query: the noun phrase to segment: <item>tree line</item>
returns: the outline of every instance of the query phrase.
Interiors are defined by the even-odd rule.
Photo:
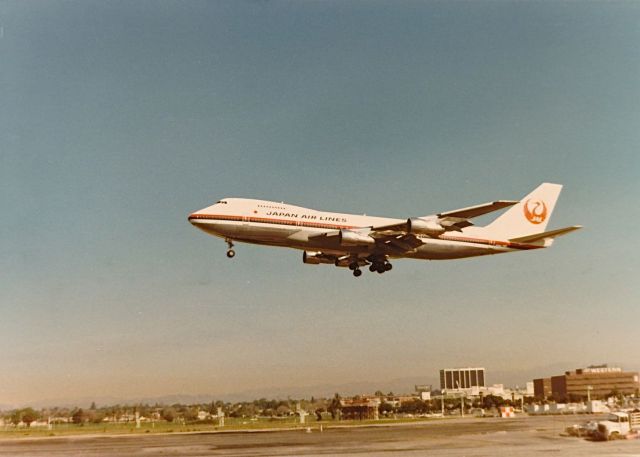
[[[76,407],[72,408],[58,407],[36,409],[29,407],[7,411],[0,413],[6,424],[29,426],[33,421],[68,422],[76,424],[112,422],[127,422],[134,421],[136,416],[151,420],[160,420],[170,422],[178,421],[182,423],[210,422],[217,418],[219,408],[225,417],[238,418],[252,418],[256,417],[281,418],[296,415],[299,408],[315,416],[317,420],[335,419],[340,417],[339,412],[342,408],[341,397],[337,392],[332,398],[288,399],[284,400],[262,398],[254,400],[234,403],[214,400],[208,403],[190,404],[146,404],[97,406],[95,402],[88,408]],[[383,417],[395,414],[424,414],[441,412],[443,404],[441,399],[423,400],[416,398],[399,404],[392,400],[394,393],[384,394],[376,391],[376,397],[382,399],[378,410]],[[444,408],[447,411],[459,410],[462,401],[465,401],[465,408],[497,408],[501,406],[514,406],[511,401],[491,395],[473,399],[446,398]],[[356,396],[352,398],[357,400],[362,397]]]

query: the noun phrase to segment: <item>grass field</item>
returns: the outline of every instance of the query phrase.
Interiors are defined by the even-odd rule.
[[[195,423],[187,424],[162,422],[142,422],[140,428],[136,428],[135,422],[123,423],[79,424],[53,424],[50,429],[46,427],[18,428],[11,426],[0,427],[0,438],[43,437],[84,435],[115,435],[138,434],[170,433],[224,432],[279,429],[290,429],[311,427],[317,429],[321,426],[324,428],[350,426],[379,425],[401,423],[423,422],[427,420],[442,420],[440,419],[415,419],[405,418],[399,419],[363,420],[328,420],[318,421],[313,417],[307,417],[306,424],[300,424],[298,417],[289,417],[285,418],[260,418],[256,420],[237,418],[225,418],[225,427],[218,427],[217,422],[211,423]]]

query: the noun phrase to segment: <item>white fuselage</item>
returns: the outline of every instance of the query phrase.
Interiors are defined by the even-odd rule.
[[[343,229],[352,230],[402,223],[402,219],[387,218],[319,211],[287,204],[260,200],[236,198],[226,198],[215,204],[190,215],[189,220],[193,225],[209,234],[230,240],[265,245],[286,247],[308,251],[322,251],[326,253],[342,254],[347,250],[363,256],[374,251],[376,246],[360,246],[347,248],[314,236]],[[453,259],[510,252],[541,247],[534,245],[491,239],[483,227],[467,227],[459,232],[447,232],[438,236],[417,235],[423,244],[411,252],[400,255],[388,254],[390,258],[405,257],[423,259]]]

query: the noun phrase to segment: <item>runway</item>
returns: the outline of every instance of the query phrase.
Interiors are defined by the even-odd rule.
[[[360,456],[467,456],[471,457],[486,456],[540,455],[550,453],[566,456],[598,455],[607,456],[640,455],[640,440],[631,441],[593,442],[578,438],[561,436],[566,426],[586,420],[586,416],[551,416],[547,417],[522,417],[511,419],[450,419],[417,424],[355,428],[329,428],[321,432],[317,429],[308,432],[303,429],[291,431],[200,433],[178,434],[142,434],[138,435],[58,437],[31,439],[22,438],[0,441],[0,456],[63,456],[67,457],[80,456],[136,457],[156,455],[165,456]]]

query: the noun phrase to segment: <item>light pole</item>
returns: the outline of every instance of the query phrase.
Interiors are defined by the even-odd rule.
[[[456,385],[458,390],[459,390],[459,394],[461,402],[461,417],[464,417],[464,392],[460,389],[460,385],[459,381],[456,381]]]
[[[588,402],[590,402],[591,401],[590,397],[590,393],[592,389],[593,391],[593,386],[589,385],[587,387],[587,392]]]

